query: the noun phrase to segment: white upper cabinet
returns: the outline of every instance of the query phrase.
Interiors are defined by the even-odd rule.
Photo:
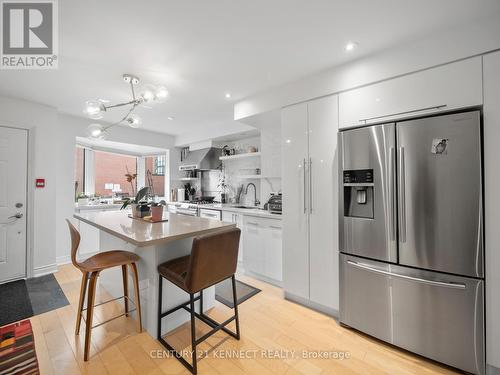
[[[339,97],[339,128],[351,127],[419,114],[425,114],[443,110],[448,110],[482,104],[482,67],[481,56],[414,73],[375,84],[341,93]]]

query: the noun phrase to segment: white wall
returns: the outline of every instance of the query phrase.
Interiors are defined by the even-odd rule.
[[[339,92],[428,68],[494,50],[500,48],[500,14],[495,14],[490,17],[438,34],[372,55],[344,65],[338,66],[296,81],[288,83],[280,87],[251,97],[237,103],[234,108],[234,119],[252,125],[252,123],[245,118],[270,111],[288,105]]]
[[[86,137],[86,128],[90,121],[86,119],[58,113],[55,108],[23,100],[0,96],[0,126],[29,129],[29,150],[30,154],[28,184],[28,212],[32,212],[32,217],[28,219],[33,232],[28,234],[28,240],[33,260],[32,264],[28,264],[28,276],[32,276],[31,269],[36,275],[56,270],[56,260],[69,256],[70,246],[69,233],[65,222],[65,218],[71,218],[74,212],[74,157],[75,137],[80,136]],[[123,127],[110,128],[108,139],[114,141],[170,149],[170,172],[173,180],[178,179],[178,168],[180,157],[178,150],[174,148],[174,138],[168,135]],[[46,187],[42,189],[34,189],[34,178],[46,178]]]

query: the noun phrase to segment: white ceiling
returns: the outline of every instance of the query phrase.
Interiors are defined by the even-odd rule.
[[[186,0],[151,0],[147,1],[117,0],[86,0],[82,1],[59,1],[60,52],[59,69],[52,71],[0,71],[0,95],[19,97],[53,106],[63,112],[81,116],[84,100],[100,97],[116,101],[128,100],[129,90],[121,80],[122,72],[137,74],[146,83],[157,83],[167,86],[171,94],[170,100],[150,110],[140,109],[146,129],[177,135],[213,130],[215,134],[248,131],[251,127],[233,121],[233,103],[250,95],[329,67],[438,32],[500,11],[500,1],[496,0],[293,0],[212,0],[208,1]],[[359,49],[347,54],[343,48],[348,40],[359,42]],[[117,120],[123,113],[119,110],[106,115],[105,121]],[[225,100],[224,93],[231,92],[232,100]],[[167,120],[167,116],[175,117],[174,121]]]

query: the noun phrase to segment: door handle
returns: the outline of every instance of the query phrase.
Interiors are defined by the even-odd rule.
[[[309,158],[309,211],[312,215],[313,209],[313,202],[312,183],[312,158]]]
[[[399,214],[399,219],[400,241],[405,244],[406,240],[406,217],[405,194],[405,164],[404,147],[399,147],[399,160],[398,165],[399,169],[398,174],[399,185],[398,190],[398,198],[400,211]]]
[[[347,262],[349,265],[375,273],[403,279],[413,281],[424,284],[428,285],[444,287],[456,289],[466,289],[466,285],[461,283],[454,283],[439,281],[435,281],[416,277],[404,275],[388,271],[381,270],[376,268],[374,268],[365,264],[355,262],[348,260]]]
[[[306,204],[306,160],[304,157],[303,162],[303,209],[305,215],[307,211]]]
[[[396,239],[396,221],[395,214],[396,216],[395,203],[395,196],[394,187],[396,182],[395,179],[395,170],[396,166],[395,159],[395,148],[390,146],[389,153],[389,157],[390,161],[389,172],[390,177],[389,186],[390,215],[389,213],[390,223],[389,221],[390,239],[394,242]]]
[[[15,213],[17,214],[8,217],[6,222],[0,222],[0,225],[5,225],[13,223],[18,219],[22,218],[23,216],[23,214],[21,213]]]

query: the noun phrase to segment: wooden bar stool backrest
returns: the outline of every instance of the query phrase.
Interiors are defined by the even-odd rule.
[[[237,265],[239,243],[241,231],[237,228],[231,228],[231,229],[196,237],[193,241],[192,249],[188,268],[185,280],[185,285],[189,293],[195,293],[229,277],[235,274]]]
[[[81,266],[80,265],[77,260],[77,253],[81,238],[81,237],[78,231],[71,222],[67,219],[66,220],[67,222],[69,227],[71,238],[71,260],[74,266],[79,269],[82,270]]]

